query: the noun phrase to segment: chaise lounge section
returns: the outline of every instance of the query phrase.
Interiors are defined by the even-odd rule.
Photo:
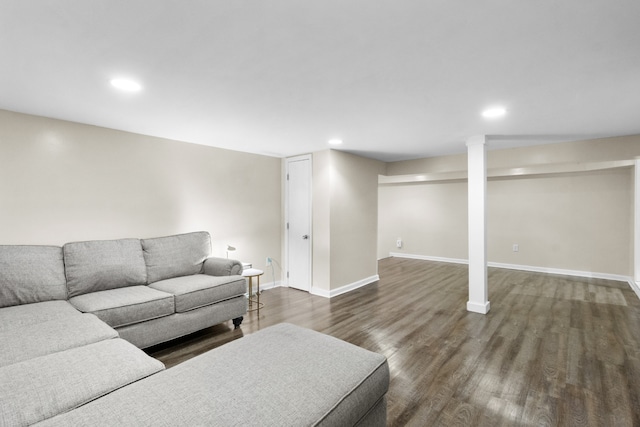
[[[386,426],[386,393],[389,382],[388,364],[384,356],[363,349],[332,337],[289,324],[279,324],[227,344],[160,373],[148,377],[74,410],[51,418],[37,425],[42,427],[63,426],[176,426],[180,425],[219,426]]]

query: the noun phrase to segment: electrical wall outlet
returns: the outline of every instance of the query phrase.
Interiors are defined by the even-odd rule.
[[[396,242],[396,247],[400,249],[401,248],[402,248],[403,243],[401,238],[398,238]]]
[[[272,262],[272,261],[271,257],[266,257],[266,266],[271,266]]]
[[[512,248],[513,252],[519,252],[519,245],[517,244],[513,244]]]

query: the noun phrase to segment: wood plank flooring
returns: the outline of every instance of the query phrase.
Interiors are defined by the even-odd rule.
[[[240,330],[233,330],[230,322],[210,328],[184,338],[149,349],[148,353],[162,361],[169,367],[215,347],[279,322],[289,322],[325,333],[385,355],[390,365],[391,382],[388,394],[388,426],[640,426],[640,301],[627,283],[489,268],[489,295],[491,310],[486,316],[465,311],[468,295],[467,266],[389,257],[379,262],[380,281],[330,300],[287,288],[266,290],[260,296],[265,308],[247,315]]]

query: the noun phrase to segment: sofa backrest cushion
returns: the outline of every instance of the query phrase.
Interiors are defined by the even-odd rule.
[[[209,233],[205,231],[141,240],[147,269],[148,284],[170,278],[202,273],[205,259],[209,257],[211,250],[211,239]]]
[[[65,280],[62,248],[53,246],[0,245],[0,307],[4,307],[25,304],[57,300],[64,300],[68,297]]]
[[[93,292],[129,286],[146,285],[147,280],[145,264],[140,239],[101,240],[68,243],[63,246],[65,269],[69,298],[80,295]]]

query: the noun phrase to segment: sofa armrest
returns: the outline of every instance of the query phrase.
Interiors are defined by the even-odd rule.
[[[238,275],[242,274],[243,268],[242,264],[240,261],[229,259],[213,257],[205,259],[204,266],[204,273],[208,275],[215,276],[223,276]]]

